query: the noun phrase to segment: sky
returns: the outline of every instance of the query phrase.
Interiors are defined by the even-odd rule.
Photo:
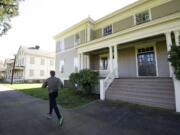
[[[26,0],[20,3],[19,12],[19,16],[12,19],[11,23],[12,27],[7,33],[7,34],[0,37],[0,59],[8,58],[12,58],[14,54],[16,54],[20,45],[32,47],[31,46],[39,45],[41,49],[46,50],[50,52],[55,52],[55,42],[52,37],[57,34],[61,32],[71,26],[90,16],[92,19],[96,20],[123,7],[132,3],[137,0]]]

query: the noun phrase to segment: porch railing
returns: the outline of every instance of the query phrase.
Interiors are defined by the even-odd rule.
[[[108,88],[113,81],[116,75],[115,76],[116,70],[117,69],[113,69],[113,71],[109,73],[105,79],[101,79],[100,82],[100,99],[103,100],[105,99],[105,94]]]

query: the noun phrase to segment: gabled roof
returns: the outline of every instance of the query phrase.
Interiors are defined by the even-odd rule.
[[[78,23],[77,23],[74,25],[73,25],[67,29],[59,33],[53,37],[55,39],[62,35],[64,35],[69,32],[75,29],[80,26],[89,22],[93,24],[96,22],[90,17],[87,17],[87,18],[83,20]]]

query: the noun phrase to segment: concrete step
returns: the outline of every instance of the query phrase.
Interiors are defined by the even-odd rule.
[[[137,97],[133,97],[121,95],[122,96],[118,95],[115,95],[111,96],[113,95],[108,95],[107,99],[116,100],[124,101],[128,102],[133,103],[144,105],[152,106],[156,107],[160,107],[168,109],[170,109],[174,110],[175,108],[175,106],[174,101],[162,100],[156,101],[158,100],[154,101],[153,99],[141,98]]]
[[[124,78],[120,79],[115,79],[108,89],[106,93],[106,99],[115,100],[122,100],[134,103],[136,103],[148,105],[163,107],[170,109],[174,109],[175,107],[175,103],[174,88],[173,83],[171,78]]]

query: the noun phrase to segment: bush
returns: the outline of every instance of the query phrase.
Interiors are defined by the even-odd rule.
[[[175,72],[174,70],[174,74],[175,74],[177,79],[180,80],[180,46],[173,45],[172,44],[171,49],[169,52],[169,58],[168,59],[171,63],[174,68]]]
[[[92,90],[95,86],[97,83],[98,85],[98,72],[93,71],[88,69],[84,69],[82,70],[78,73],[72,73],[70,76],[70,82],[74,84],[76,84],[81,87],[84,94],[90,94]]]

